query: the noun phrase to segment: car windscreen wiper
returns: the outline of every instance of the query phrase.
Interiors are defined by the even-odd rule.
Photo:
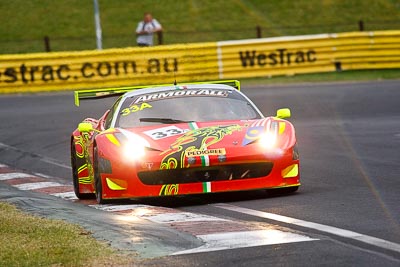
[[[194,121],[188,121],[176,119],[168,118],[157,118],[151,117],[153,118],[140,118],[139,121],[142,122],[156,122],[166,124],[183,123],[187,123],[192,122]]]

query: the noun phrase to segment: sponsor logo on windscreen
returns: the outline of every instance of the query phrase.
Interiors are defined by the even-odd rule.
[[[193,150],[185,151],[185,155],[186,157],[203,156],[224,155],[226,154],[225,148],[219,148],[217,149],[213,149],[201,150],[197,149]]]
[[[133,103],[136,104],[143,102],[147,102],[159,100],[164,99],[181,97],[188,96],[206,96],[223,97],[227,97],[230,91],[225,90],[203,89],[199,89],[195,90],[191,89],[189,90],[182,90],[168,91],[157,93],[141,95],[142,96],[137,97]]]

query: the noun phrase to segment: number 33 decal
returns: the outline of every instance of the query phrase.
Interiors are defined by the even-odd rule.
[[[179,128],[175,126],[168,126],[170,127],[165,127],[147,131],[145,132],[144,133],[149,136],[153,139],[156,140],[169,137],[172,136],[182,134],[187,131]]]

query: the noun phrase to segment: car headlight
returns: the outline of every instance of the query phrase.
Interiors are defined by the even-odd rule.
[[[143,138],[135,134],[128,131],[122,130],[121,131],[121,132],[126,138],[122,144],[123,148],[123,157],[131,161],[135,161],[140,159],[145,155],[146,147],[149,147],[149,143]]]
[[[124,156],[126,159],[134,161],[139,159],[143,157],[145,154],[145,148],[143,145],[133,142],[126,142],[128,143],[124,144],[123,151]]]
[[[276,133],[268,131],[264,133],[263,133],[260,138],[259,137],[258,143],[261,147],[265,149],[269,149],[274,148],[276,143],[277,139]]]

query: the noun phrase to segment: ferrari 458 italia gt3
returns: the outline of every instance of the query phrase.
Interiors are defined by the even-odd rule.
[[[106,110],[100,119],[86,118],[71,135],[71,155],[74,189],[78,198],[86,198],[95,197],[100,204],[118,199],[175,195],[194,194],[261,189],[285,188],[289,191],[296,191],[300,185],[299,168],[299,158],[294,127],[286,118],[290,117],[290,110],[286,108],[278,110],[275,116],[265,117],[253,103],[240,91],[240,83],[236,81],[218,81],[165,86],[150,86],[100,89],[75,92],[75,101],[78,106],[81,99],[120,96],[113,106]]]

